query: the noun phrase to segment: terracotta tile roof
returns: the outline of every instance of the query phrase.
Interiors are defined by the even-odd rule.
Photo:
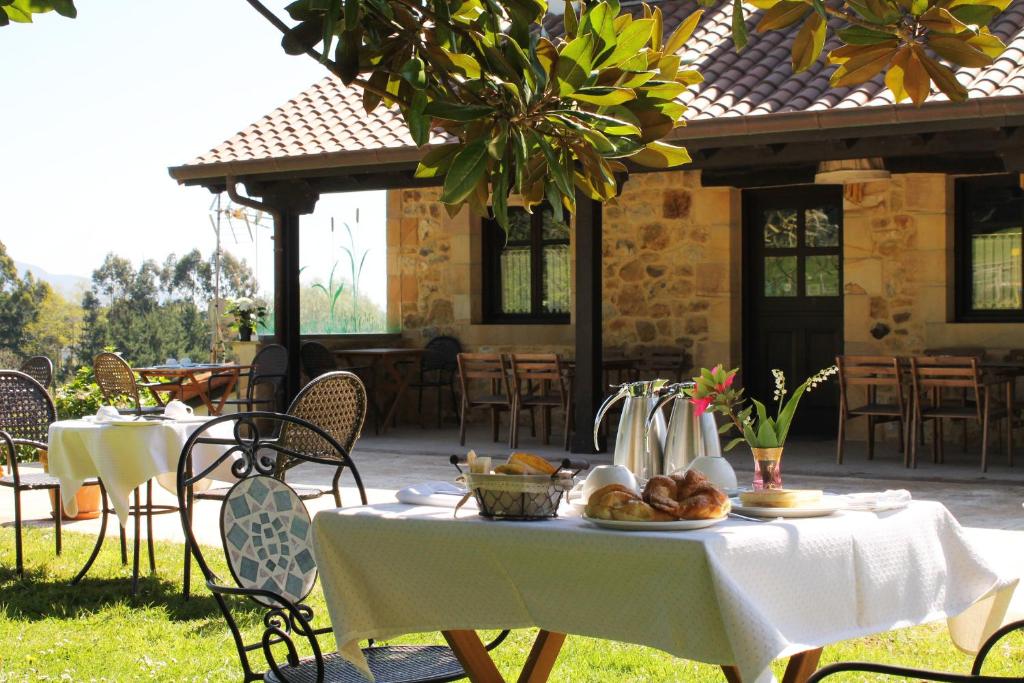
[[[684,54],[703,74],[706,81],[681,96],[689,108],[685,116],[692,125],[682,137],[694,135],[707,124],[741,120],[748,125],[794,122],[793,114],[815,115],[818,126],[824,127],[838,120],[842,110],[886,109],[914,117],[910,103],[893,108],[893,100],[879,78],[856,88],[829,89],[828,77],[833,69],[822,60],[802,74],[792,74],[789,62],[789,45],[796,27],[788,34],[777,32],[753,35],[747,49],[737,54],[732,46],[729,2],[707,11]],[[257,172],[256,162],[274,162],[275,167],[294,167],[296,161],[307,167],[323,162],[331,166],[343,166],[358,160],[372,163],[378,152],[409,150],[409,160],[416,157],[411,140],[397,112],[379,108],[368,116],[361,107],[361,91],[343,86],[337,79],[328,76],[221,144],[170,173],[181,180],[225,173],[227,168]],[[1024,0],[1014,0],[990,28],[1009,45],[1003,55],[987,68],[960,69],[956,75],[967,87],[973,101],[1024,95]],[[693,0],[661,3],[667,33],[699,6]],[[561,17],[549,17],[544,29],[555,35],[561,31]],[[932,93],[929,104],[949,101],[942,93]],[[751,31],[759,19],[760,11],[747,18]],[[971,116],[967,109],[952,115],[944,113],[943,118]],[[431,142],[442,143],[448,141],[438,133]],[[834,37],[825,51],[836,45]]]

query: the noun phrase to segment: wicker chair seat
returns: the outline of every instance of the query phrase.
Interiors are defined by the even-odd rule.
[[[289,484],[302,501],[319,498],[331,489],[324,489],[319,487]],[[232,487],[228,486],[212,487],[203,492],[197,491],[193,494],[195,498],[201,500],[225,500]]]
[[[20,475],[19,488],[29,490],[36,489],[55,488],[60,486],[60,479],[46,473],[24,473]],[[10,487],[15,487],[13,475],[7,475],[0,478],[0,485]]]
[[[365,657],[377,683],[399,683],[455,681],[466,676],[465,672],[451,649],[445,646],[382,646],[363,649]],[[337,653],[324,654],[324,683],[365,683],[367,679],[362,673]],[[299,660],[298,665],[281,667],[284,679],[279,678],[274,672],[268,671],[264,676],[264,680],[271,683],[314,683],[318,680],[314,658]]]

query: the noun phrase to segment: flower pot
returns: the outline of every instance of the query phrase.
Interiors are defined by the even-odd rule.
[[[239,327],[239,337],[241,341],[247,342],[251,340],[253,331],[251,327]]]
[[[764,448],[750,447],[754,458],[754,472],[753,489],[757,491],[765,489],[775,489],[782,488],[781,465],[781,459],[784,447]]]
[[[49,491],[51,506],[51,515],[55,517],[57,513],[58,503],[60,507],[60,513],[63,520],[81,520],[94,519],[100,516],[101,512],[100,486],[84,486],[79,489],[75,497],[78,509],[78,514],[74,516],[68,515],[64,509],[62,501],[57,501],[57,492],[53,490]],[[47,451],[39,449],[38,454],[40,462],[43,466],[44,471],[48,471]]]

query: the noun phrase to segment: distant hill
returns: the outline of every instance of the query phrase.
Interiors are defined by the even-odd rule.
[[[55,290],[69,300],[80,301],[83,293],[90,287],[90,279],[82,276],[65,274],[53,274],[37,266],[15,261],[15,266],[21,276],[30,271],[36,279],[46,281]]]

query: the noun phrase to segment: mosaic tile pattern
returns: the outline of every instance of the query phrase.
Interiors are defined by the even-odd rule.
[[[238,584],[243,587],[270,590],[296,603],[307,596],[316,581],[317,571],[312,551],[310,517],[303,503],[291,488],[279,480],[268,476],[254,476],[239,482],[229,493],[222,508],[221,528],[229,566]],[[257,598],[262,604],[273,605],[270,601]]]

